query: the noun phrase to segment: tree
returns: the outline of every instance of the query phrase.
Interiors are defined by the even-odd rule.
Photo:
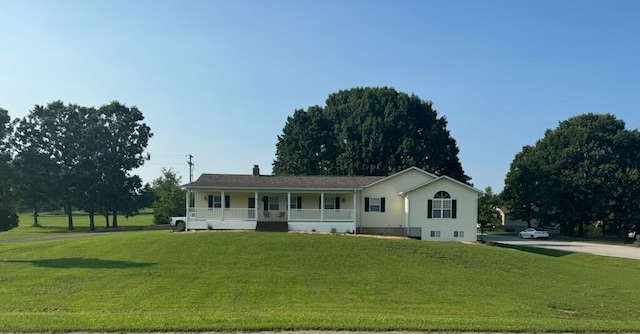
[[[501,203],[500,198],[498,195],[493,194],[492,187],[489,186],[485,188],[485,194],[478,199],[478,223],[482,229],[487,228],[493,228],[501,223],[497,209],[499,208]]]
[[[150,157],[144,152],[150,139],[153,135],[149,126],[143,123],[144,117],[141,111],[136,107],[128,107],[115,101],[101,107],[97,110],[98,118],[102,120],[104,126],[107,130],[105,134],[107,139],[103,148],[105,162],[102,171],[106,189],[107,207],[111,210],[113,217],[113,228],[118,227],[117,214],[121,210],[130,215],[137,211],[142,207],[134,207],[135,203],[143,203],[143,201],[134,200],[136,196],[141,196],[143,192],[141,181],[136,175],[131,175],[132,170],[142,166]]]
[[[505,181],[504,198],[518,218],[535,218],[546,224],[558,223],[562,234],[585,236],[587,226],[602,226],[603,230],[607,224],[613,224],[617,226],[629,224],[633,216],[637,216],[640,199],[640,187],[637,183],[640,165],[640,135],[637,130],[626,130],[624,122],[609,114],[585,114],[562,121],[556,129],[546,131],[545,136],[532,147],[527,146],[515,157]]]
[[[542,175],[544,171],[544,167],[534,163],[537,161],[534,157],[534,148],[530,146],[524,146],[522,152],[517,154],[511,165],[510,171],[506,174],[505,186],[501,194],[501,198],[510,211],[512,218],[526,221],[528,227],[532,227],[531,222],[534,218],[535,200],[544,194],[540,189],[540,184],[545,177]]]
[[[129,108],[116,101],[98,108],[86,107],[56,101],[44,106],[36,106],[26,117],[17,122],[15,137],[17,162],[26,168],[20,171],[20,179],[30,181],[18,187],[19,193],[25,202],[34,208],[34,224],[37,224],[37,206],[53,192],[57,194],[68,215],[68,229],[73,230],[72,206],[78,207],[88,212],[90,219],[90,229],[95,229],[94,215],[98,212],[114,215],[113,227],[117,227],[117,213],[125,206],[128,213],[136,212],[138,208],[131,208],[132,203],[124,203],[134,194],[140,194],[142,186],[138,177],[130,174],[132,170],[142,165],[148,158],[144,151],[152,134],[149,127],[142,122],[144,118],[136,107]]]
[[[273,173],[279,175],[295,174],[300,175],[388,175],[413,166],[417,167],[437,175],[446,175],[466,183],[471,179],[464,173],[457,155],[459,151],[455,141],[446,128],[447,122],[445,118],[438,116],[430,101],[422,100],[416,96],[398,92],[392,88],[355,88],[330,94],[324,107],[314,106],[305,111],[298,109],[288,119],[276,145],[276,158],[273,163]]]
[[[0,231],[5,231],[18,226],[18,219],[15,210],[15,204],[11,186],[12,182],[13,169],[10,163],[11,159],[8,138],[11,133],[11,127],[10,118],[7,110],[0,108]]]
[[[186,200],[186,192],[180,188],[180,182],[181,178],[171,169],[162,168],[162,176],[156,179],[152,183],[152,187],[154,195],[156,199],[153,204],[154,212],[154,223],[159,224],[168,223],[173,216],[185,216]]]

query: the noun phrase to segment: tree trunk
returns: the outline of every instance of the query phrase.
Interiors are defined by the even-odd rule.
[[[108,211],[104,213],[105,220],[106,224],[106,228],[109,228],[110,226],[109,216],[110,216],[109,212]]]
[[[117,218],[118,212],[117,208],[114,208],[113,211],[113,220],[112,218],[113,225],[112,223],[113,228],[118,228],[118,222]]]
[[[584,237],[584,223],[582,219],[579,221],[578,230],[578,236],[580,237]]]
[[[73,230],[74,228],[73,222],[72,211],[71,203],[69,202],[66,203],[66,208],[68,219],[68,230]]]
[[[33,214],[33,226],[37,227],[38,225],[39,227],[38,218],[38,210],[37,203],[34,203]]]
[[[90,209],[89,212],[89,218],[90,226],[90,230],[95,230],[95,214],[93,209]]]

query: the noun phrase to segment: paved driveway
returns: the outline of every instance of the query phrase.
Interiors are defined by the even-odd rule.
[[[484,235],[484,240],[488,242],[492,242],[509,245],[516,245],[527,246],[551,249],[561,250],[569,252],[579,252],[597,255],[635,259],[640,259],[640,249],[631,245],[626,246],[618,245],[612,245],[571,241],[558,241],[551,239],[520,239],[514,236],[494,235]]]

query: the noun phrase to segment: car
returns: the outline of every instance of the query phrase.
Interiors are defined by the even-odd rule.
[[[549,238],[549,233],[546,231],[541,229],[535,228],[528,228],[518,233],[519,238],[528,238],[532,239],[543,238]]]
[[[186,230],[186,225],[187,217],[171,217],[170,226],[174,227],[176,231],[181,232]]]

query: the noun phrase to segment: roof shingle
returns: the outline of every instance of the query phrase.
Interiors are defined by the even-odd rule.
[[[218,174],[202,174],[196,181],[182,186],[186,188],[216,188],[239,189],[341,189],[360,189],[370,184],[385,178],[385,176],[319,176],[297,175],[285,175],[281,176],[267,175],[254,176],[250,175]]]

